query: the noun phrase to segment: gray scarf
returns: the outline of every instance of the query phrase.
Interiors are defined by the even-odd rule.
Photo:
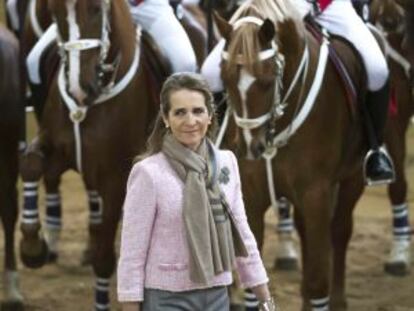
[[[194,282],[208,285],[214,276],[225,271],[231,271],[234,265],[235,256],[249,256],[236,225],[230,209],[218,185],[218,167],[213,146],[208,140],[204,139],[196,153],[180,143],[171,135],[166,134],[164,138],[162,149],[170,164],[185,184],[183,196],[183,216],[190,253],[189,267],[190,271],[190,279]]]

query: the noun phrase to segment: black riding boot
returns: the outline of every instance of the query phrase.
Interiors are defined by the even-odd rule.
[[[384,138],[384,129],[388,114],[389,98],[389,81],[379,90],[374,92],[369,91],[367,94],[366,103],[370,120],[367,120],[367,124],[368,134],[368,138],[370,149],[365,157],[364,166],[364,171],[367,185],[371,185],[384,184],[393,182],[395,178],[395,174],[392,160],[382,145]]]

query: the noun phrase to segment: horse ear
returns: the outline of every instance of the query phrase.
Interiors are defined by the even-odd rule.
[[[231,24],[230,24],[223,18],[214,10],[213,13],[213,17],[216,24],[219,32],[222,37],[227,41],[229,40],[231,32],[233,31],[233,28]]]
[[[265,19],[259,31],[259,39],[263,45],[269,42],[274,39],[275,33],[275,28],[273,22],[269,19]]]

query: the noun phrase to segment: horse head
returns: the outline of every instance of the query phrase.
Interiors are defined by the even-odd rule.
[[[286,2],[277,3],[269,1],[256,1],[264,7],[258,11],[255,7],[244,10],[243,5],[236,13],[236,18],[228,22],[216,15],[215,18],[217,26],[226,43],[222,56],[221,75],[224,84],[227,91],[234,119],[238,129],[237,137],[241,136],[245,139],[236,143],[243,156],[252,159],[256,159],[275,150],[272,140],[281,128],[290,122],[289,116],[293,113],[293,109],[287,105],[286,97],[292,90],[285,92],[283,84],[292,82],[295,69],[300,65],[305,46],[303,38],[304,32],[299,17],[286,15],[288,8]],[[272,12],[273,9],[273,14],[266,15],[259,12]]]
[[[66,88],[69,95],[76,101],[78,105],[88,105],[94,102],[103,89],[105,76],[108,70],[108,66],[105,62],[108,56],[109,50],[111,46],[110,39],[111,22],[110,18],[111,4],[111,0],[91,0],[87,1],[79,0],[48,0],[49,8],[58,29],[58,42],[64,73]]]
[[[411,65],[411,74],[412,94],[414,98],[414,38],[414,0],[395,0],[397,4],[403,8],[405,12],[405,28],[404,37],[402,43],[402,47],[403,51]]]
[[[405,31],[405,13],[403,7],[394,0],[381,0],[372,2],[372,17],[377,27],[381,28],[384,32],[389,33],[394,33],[403,34]]]

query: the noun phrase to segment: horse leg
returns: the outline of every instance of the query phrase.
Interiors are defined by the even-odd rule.
[[[23,310],[23,297],[19,289],[18,275],[16,265],[16,258],[14,245],[15,231],[15,227],[17,219],[18,209],[17,196],[18,196],[16,187],[18,170],[17,152],[17,148],[13,156],[0,157],[1,172],[0,181],[1,186],[0,189],[0,214],[4,230],[5,252],[5,256],[3,280],[4,302],[1,303],[0,310]]]
[[[304,285],[306,282],[305,277],[306,279],[306,269],[307,267],[303,264],[306,260],[306,252],[305,250],[307,249],[306,242],[306,238],[304,226],[304,215],[303,215],[301,210],[300,209],[296,209],[294,215],[294,219],[295,227],[299,237],[300,241],[301,254],[302,268],[302,273],[303,279],[301,285],[301,293],[303,297],[306,295],[306,291]]]
[[[337,205],[332,223],[333,266],[331,295],[331,300],[330,304],[332,310],[346,310],[347,306],[345,294],[345,288],[346,256],[348,245],[352,235],[353,225],[353,220],[352,216],[353,210],[364,189],[364,182],[359,170],[353,177],[341,182],[338,195]]]
[[[96,243],[96,239],[92,238],[96,235],[94,234],[97,230],[97,228],[102,222],[102,199],[96,190],[89,190],[92,188],[86,185],[88,198],[89,210],[89,235],[87,244],[82,254],[81,264],[85,266],[91,264],[92,249],[94,248]]]
[[[59,188],[61,175],[69,168],[61,165],[61,161],[50,161],[57,164],[47,166],[44,178],[46,193],[46,211],[45,236],[49,250],[48,261],[50,263],[56,262],[58,258],[60,235],[62,227],[62,221],[61,198]],[[102,222],[102,213],[101,200],[96,190],[89,190],[87,191],[89,206],[89,232],[90,232],[87,244],[83,252],[81,262],[82,265],[89,265],[91,262],[91,250],[93,242],[91,238],[94,227]],[[88,189],[91,187],[85,186]]]
[[[24,196],[23,212],[21,224],[22,238],[20,242],[20,254],[22,262],[29,268],[39,268],[46,263],[48,251],[47,245],[43,237],[40,233],[40,225],[37,202],[38,196],[38,182],[42,175],[45,158],[41,150],[39,140],[34,140],[28,147],[25,153],[21,158],[20,172],[23,180]]]
[[[408,214],[408,204],[406,199],[407,195],[407,185],[404,168],[406,151],[405,131],[401,127],[401,123],[398,122],[399,119],[390,119],[387,128],[387,146],[394,162],[396,176],[396,180],[388,186],[388,194],[392,205],[393,223],[393,240],[391,244],[391,249],[387,259],[384,265],[385,272],[391,275],[400,276],[404,276],[408,274],[411,263],[410,253],[411,237],[411,231]]]
[[[45,167],[44,182],[46,193],[46,221],[44,225],[45,227],[45,236],[49,251],[47,261],[49,263],[53,263],[57,261],[58,257],[59,245],[62,222],[61,198],[59,188],[61,180],[61,176],[68,168],[61,163],[61,161],[48,161],[48,165]]]
[[[121,213],[123,200],[125,194],[122,189],[114,189],[114,183],[111,183],[112,186],[107,187],[106,191],[102,192],[103,204],[103,216],[102,223],[94,227],[94,230],[92,239],[96,239],[96,247],[92,247],[92,265],[96,276],[95,295],[95,311],[107,311],[110,309],[109,288],[110,279],[115,269],[116,260],[114,247],[117,228]],[[125,184],[119,181],[118,185],[123,185]]]
[[[293,236],[293,221],[291,215],[291,204],[286,198],[282,197],[278,199],[276,208],[274,207],[275,212],[278,218],[278,222],[276,231],[278,235],[278,243],[276,247],[276,258],[274,266],[277,270],[293,271],[298,269],[298,255],[294,245]]]
[[[319,182],[307,187],[300,198],[298,209],[302,215],[302,234],[306,244],[303,248],[303,267],[304,267],[302,284],[303,306],[303,310],[328,310],[329,300],[329,290],[331,267],[331,256],[332,252],[331,235],[331,218],[336,198],[337,189],[327,183],[326,184]]]

